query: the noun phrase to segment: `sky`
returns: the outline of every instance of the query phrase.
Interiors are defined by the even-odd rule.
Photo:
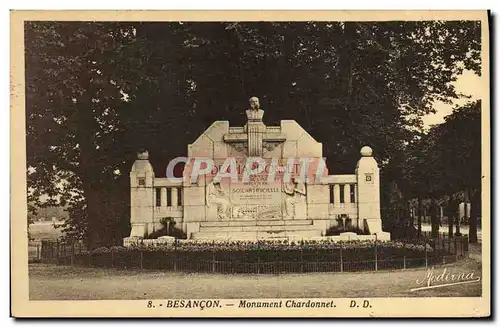
[[[428,115],[423,117],[424,127],[428,128],[432,125],[439,124],[444,122],[444,117],[452,113],[452,110],[455,105],[462,105],[472,100],[485,98],[487,96],[488,86],[485,82],[485,78],[476,75],[471,71],[467,70],[453,83],[458,93],[462,93],[466,95],[471,95],[471,99],[464,98],[455,100],[453,104],[447,104],[439,101],[435,103],[436,113]]]

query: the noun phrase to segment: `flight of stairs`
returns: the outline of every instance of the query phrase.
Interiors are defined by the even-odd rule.
[[[312,220],[226,220],[224,221],[201,222],[199,232],[192,233],[191,238],[198,240],[211,240],[216,239],[239,240],[277,239],[298,239],[319,236],[321,236],[322,231],[314,228]]]

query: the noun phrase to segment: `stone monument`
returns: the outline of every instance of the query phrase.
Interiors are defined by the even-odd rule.
[[[146,152],[139,153],[130,173],[131,187],[131,235],[124,241],[128,245],[130,238],[144,237],[161,227],[161,218],[172,217],[189,239],[200,240],[228,239],[239,240],[276,239],[346,239],[390,239],[390,233],[383,232],[380,212],[379,169],[369,146],[361,148],[361,157],[352,175],[329,175],[323,160],[322,144],[318,142],[293,120],[282,120],[279,126],[268,126],[263,123],[264,113],[257,97],[251,97],[246,111],[247,123],[240,127],[231,127],[228,121],[216,121],[188,147],[188,159],[185,165],[182,179],[156,178]],[[340,228],[352,227],[364,231],[366,235],[349,234],[334,236],[325,236],[327,230],[334,225]],[[200,160],[206,163],[213,163],[211,169],[199,164]],[[309,172],[314,170],[319,172],[315,179]],[[206,173],[197,175],[201,170]]]

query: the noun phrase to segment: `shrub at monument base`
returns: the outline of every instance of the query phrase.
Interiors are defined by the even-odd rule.
[[[93,266],[121,268],[160,269],[179,271],[234,273],[271,273],[294,272],[357,271],[384,269],[406,268],[423,266],[435,257],[443,255],[433,250],[429,245],[409,244],[398,242],[349,241],[343,242],[313,241],[294,242],[284,241],[258,241],[254,242],[238,241],[228,242],[178,242],[168,246],[144,246],[100,248],[75,256],[73,263]]]
[[[186,233],[180,229],[176,227],[176,223],[174,219],[170,217],[166,217],[166,218],[161,219],[160,223],[162,224],[162,228],[154,232],[153,232],[146,237],[146,239],[157,239],[158,237],[165,236],[172,236],[178,239],[186,239],[187,237]]]

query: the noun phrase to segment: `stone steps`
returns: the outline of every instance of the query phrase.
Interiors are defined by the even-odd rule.
[[[299,239],[321,236],[321,231],[312,229],[300,230],[293,230],[267,231],[202,231],[191,234],[192,239],[201,240],[211,240],[215,239],[234,240],[246,240],[269,239],[289,239],[291,238],[301,240]]]
[[[290,219],[258,220],[254,219],[248,220],[231,220],[219,221],[201,222],[199,232],[192,233],[191,238],[199,240],[221,239],[230,240],[247,240],[270,239],[300,239],[321,236],[321,231],[316,229],[312,220],[294,220]]]
[[[287,225],[302,226],[312,225],[314,221],[310,220],[258,220],[252,219],[254,220],[233,220],[219,221],[201,222],[199,227],[221,227],[242,226],[283,226]]]
[[[208,226],[200,225],[200,232],[236,232],[259,231],[299,231],[314,230],[313,225],[268,225],[264,226],[260,225],[242,226]]]

